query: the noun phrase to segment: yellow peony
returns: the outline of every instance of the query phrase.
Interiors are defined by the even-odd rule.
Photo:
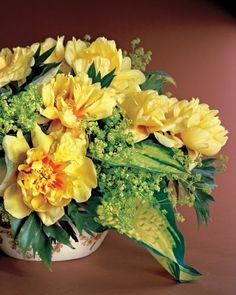
[[[131,120],[132,124],[129,130],[133,134],[135,141],[139,141],[144,139],[148,137],[150,133],[160,130],[164,123],[166,119],[166,115],[169,110],[171,105],[178,101],[174,98],[170,99],[164,95],[158,95],[157,91],[149,90],[145,91],[130,93],[125,100],[121,101],[120,106],[124,111],[126,116]]]
[[[199,152],[204,155],[211,156],[217,154],[220,150],[225,144],[227,140],[227,131],[221,124],[219,117],[217,116],[218,112],[217,110],[210,110],[208,105],[204,104],[199,104],[193,110],[191,115],[188,120],[187,127],[181,134],[181,138],[186,146],[191,149]],[[198,104],[199,100],[193,100],[191,101],[197,101]]]
[[[45,63],[56,63],[61,62],[64,60],[65,50],[63,42],[64,42],[64,36],[60,37],[58,37],[57,40],[54,39],[50,37],[46,39],[41,43],[35,43],[31,45],[32,50],[35,52],[36,52],[39,46],[41,46],[41,50],[40,52],[41,54],[45,52],[55,46],[55,48],[51,55],[46,59]]]
[[[49,83],[42,88],[42,97],[45,108],[42,113],[46,118],[53,120],[59,119],[64,126],[70,128],[76,128],[83,119],[92,120],[98,120],[110,116],[116,104],[117,95],[114,89],[108,88],[101,88],[100,83],[92,84],[92,80],[85,74],[81,74],[75,77],[59,74]]]
[[[84,202],[88,200],[91,195],[91,190],[97,186],[97,180],[95,168],[91,160],[85,156],[86,150],[84,145],[80,138],[75,138],[70,132],[60,133],[54,133],[47,135],[42,132],[39,126],[36,125],[32,133],[33,148],[30,148],[24,138],[23,134],[19,130],[16,137],[8,135],[4,137],[3,146],[8,163],[8,167],[11,167],[12,173],[8,173],[3,183],[5,187],[2,186],[5,209],[13,216],[20,219],[26,217],[33,211],[37,212],[43,223],[48,226],[57,222],[64,214],[64,207],[70,203],[73,198],[77,202]]]
[[[185,100],[178,101],[176,98],[169,98],[164,95],[160,95],[156,92],[151,90],[139,92],[131,94],[121,102],[120,106],[124,109],[126,116],[131,119],[132,125],[129,130],[129,131],[133,133],[135,141],[139,141],[148,137],[152,132],[160,143],[168,147],[180,148],[184,145],[189,149],[207,156],[211,156],[218,153],[227,140],[227,132],[221,124],[221,122],[217,116],[218,111],[214,110],[210,110],[208,104],[200,104],[198,99],[192,99],[191,101]]]
[[[96,72],[100,72],[102,77],[110,72],[115,69],[115,77],[110,85],[121,93],[139,90],[139,84],[142,84],[145,80],[144,74],[140,71],[131,69],[131,63],[130,58],[122,56],[122,52],[120,48],[119,51],[116,47],[115,41],[100,37],[93,42],[89,45],[79,39],[78,41],[74,38],[70,41],[68,41],[66,46],[65,53],[65,57],[66,61],[73,69],[76,74],[83,73],[87,73],[88,69],[94,61]]]
[[[18,47],[13,49],[13,51],[7,48],[2,49],[0,52],[0,87],[2,87],[13,81],[18,81],[19,83],[20,84],[25,82],[25,78],[31,73],[31,66],[33,66],[34,62],[34,57],[33,59],[34,52],[29,48],[24,48]]]

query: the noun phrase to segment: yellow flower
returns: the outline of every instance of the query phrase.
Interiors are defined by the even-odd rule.
[[[186,146],[191,149],[205,155],[210,156],[217,154],[220,150],[225,144],[227,140],[227,131],[221,124],[219,117],[217,116],[218,112],[217,110],[210,110],[207,104],[199,104],[197,108],[193,110],[192,117],[195,117],[195,113],[200,112],[200,120],[193,119],[192,121],[190,116],[187,127],[181,134],[181,138]]]
[[[45,117],[52,120],[59,119],[64,126],[70,128],[76,128],[83,119],[92,120],[98,120],[110,116],[116,103],[117,96],[115,90],[110,88],[101,88],[100,83],[92,84],[92,80],[85,74],[81,74],[75,77],[59,74],[48,84],[42,88],[42,96],[45,109],[42,113]]]
[[[210,110],[208,104],[200,104],[198,99],[193,99],[190,101],[184,100],[176,102],[175,104],[171,106],[169,111],[166,116],[167,118],[159,132],[156,132],[155,135],[160,142],[168,147],[168,141],[171,140],[173,144],[175,143],[180,145],[185,145],[187,148],[204,155],[211,156],[218,153],[227,140],[227,132],[221,124],[221,122],[217,116],[218,112],[217,110]]]
[[[48,50],[55,46],[55,48],[51,55],[46,59],[44,63],[60,63],[61,61],[60,70],[63,71],[65,73],[69,73],[70,69],[70,68],[65,61],[65,53],[64,40],[64,36],[62,36],[55,39],[50,37],[45,39],[42,43],[35,43],[31,45],[31,47],[35,54],[39,46],[41,46],[40,54],[42,54]]]
[[[63,44],[64,40],[64,36],[60,37],[58,37],[57,40],[54,39],[50,37],[46,39],[41,43],[35,43],[31,45],[32,50],[35,52],[36,52],[39,46],[41,46],[41,50],[40,53],[42,54],[48,50],[55,46],[55,48],[51,55],[46,59],[45,63],[57,63],[63,61],[65,52],[65,49]]]
[[[66,61],[73,69],[76,74],[83,73],[87,73],[89,67],[94,61],[96,71],[101,73],[102,77],[110,72],[115,69],[115,77],[112,82],[111,86],[121,93],[139,90],[139,84],[142,84],[145,80],[144,74],[140,71],[131,69],[131,63],[130,58],[122,56],[122,52],[120,48],[119,51],[116,47],[115,41],[100,37],[93,42],[89,45],[82,41],[74,38],[70,41],[68,41],[66,46],[65,53],[65,57]]]
[[[20,130],[16,137],[8,135],[4,137],[3,146],[7,159],[11,165],[13,177],[8,181],[4,188],[4,192],[3,196],[5,209],[13,216],[17,218],[23,218],[28,215],[33,211],[37,212],[42,221],[46,225],[51,225],[58,221],[64,214],[64,207],[70,203],[73,198],[77,202],[83,202],[88,200],[91,195],[91,190],[97,186],[97,180],[95,168],[91,160],[84,155],[86,151],[84,145],[79,138],[75,138],[72,133],[68,132],[62,133],[54,133],[47,135],[42,132],[39,126],[36,126],[32,133],[33,148],[29,147]]]
[[[24,48],[18,47],[13,49],[13,53],[10,49],[6,48],[5,48],[0,51],[0,87],[2,87],[6,85],[12,81],[18,81],[19,83],[20,84],[25,82],[25,78],[31,73],[31,66],[33,66],[34,62],[34,57],[33,59],[34,52],[29,48]]]
[[[148,137],[152,132],[160,143],[168,147],[180,148],[184,145],[189,149],[207,156],[211,156],[218,153],[227,140],[227,132],[221,124],[221,122],[217,116],[218,111],[214,110],[210,110],[208,104],[200,104],[198,99],[192,99],[191,101],[185,100],[178,101],[176,98],[169,98],[164,95],[160,95],[156,92],[151,90],[133,93],[132,93],[120,103],[121,108],[123,108],[127,117],[131,120],[132,124],[129,130],[133,135],[135,141],[139,141]]]
[[[152,90],[145,90],[147,91],[135,92],[130,94],[120,103],[120,107],[124,110],[125,114],[131,121],[132,125],[129,131],[133,133],[135,141],[139,141],[144,139],[148,137],[150,133],[160,130],[164,123],[166,119],[166,115],[171,105],[177,102],[175,98],[170,99],[164,95],[158,95],[158,93]]]

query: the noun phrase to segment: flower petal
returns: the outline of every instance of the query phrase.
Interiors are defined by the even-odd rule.
[[[35,125],[35,126],[31,133],[32,139],[32,140],[34,147],[41,149],[43,152],[47,154],[48,153],[53,142],[53,138],[49,135],[46,135],[41,129],[38,125]]]
[[[2,145],[6,155],[10,161],[17,165],[21,164],[25,159],[26,157],[26,153],[30,148],[21,131],[18,131],[16,136],[7,135],[4,137]]]
[[[38,213],[39,216],[43,223],[47,226],[49,226],[56,223],[64,214],[64,208],[62,207],[52,207],[46,212],[42,212]]]
[[[13,216],[17,218],[21,219],[27,216],[32,212],[30,208],[26,206],[23,200],[23,196],[20,188],[16,183],[11,185],[5,190],[4,195],[4,206],[7,212],[8,212]]]
[[[159,132],[154,132],[154,135],[159,142],[163,145],[170,148],[179,148],[183,146],[183,142],[177,137],[173,135],[165,134],[163,134]]]

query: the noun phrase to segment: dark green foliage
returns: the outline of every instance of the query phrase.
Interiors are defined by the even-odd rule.
[[[168,74],[164,72],[160,71],[153,71],[149,72],[145,72],[146,80],[141,86],[141,89],[144,90],[153,90],[157,91],[159,95],[163,94],[164,92],[163,88],[165,84],[169,84],[176,85],[175,82],[175,80]]]
[[[193,175],[201,175],[201,176],[200,180],[195,183],[196,188],[195,193],[195,197],[194,208],[196,212],[199,225],[204,223],[208,223],[208,221],[210,217],[209,204],[213,202],[214,202],[214,198],[210,195],[211,190],[215,188],[216,187],[215,180],[215,174],[217,171],[217,169],[214,164],[216,159],[214,158],[209,158],[202,161],[201,165],[196,167],[192,172]]]
[[[45,234],[46,234],[48,238],[52,238],[52,239],[70,247],[73,248],[73,247],[70,242],[69,237],[69,235],[63,228],[56,224],[49,226],[43,226],[43,230]]]
[[[114,73],[115,73],[115,69],[114,69],[103,77],[101,77],[101,73],[100,72],[96,73],[96,70],[94,62],[90,65],[90,66],[87,73],[90,78],[92,79],[92,83],[99,83],[101,84],[101,88],[108,87],[111,83],[115,76]]]
[[[97,208],[100,203],[100,197],[94,196],[93,196],[85,203],[81,203],[79,204],[75,202],[71,202],[68,206],[67,210],[67,214],[81,234],[83,230],[84,231],[91,235],[95,232],[101,232],[105,230],[95,219],[97,216]]]
[[[55,46],[51,48],[44,52],[45,53],[40,54],[41,49],[40,45],[34,56],[35,62],[32,68],[31,74],[27,77],[25,84],[22,87],[21,85],[21,89],[23,88],[30,83],[37,79],[38,79],[44,75],[52,69],[58,67],[58,65],[61,63],[44,63],[50,55],[51,55],[55,48]]]

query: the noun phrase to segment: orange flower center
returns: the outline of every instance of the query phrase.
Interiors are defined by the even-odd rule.
[[[48,193],[52,189],[61,189],[64,183],[63,178],[65,176],[62,165],[54,162],[46,155],[42,159],[34,161],[28,164],[20,165],[19,170],[20,171],[19,175],[24,184],[26,189],[32,189],[32,187],[40,194],[44,194]]]

